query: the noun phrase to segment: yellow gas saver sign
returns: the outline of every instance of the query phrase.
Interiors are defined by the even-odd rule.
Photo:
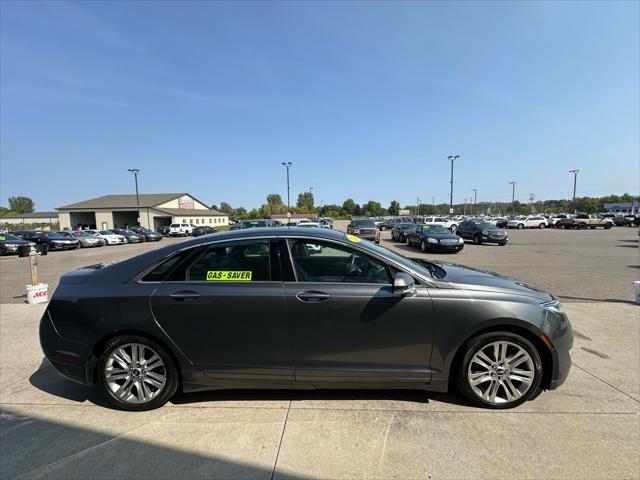
[[[207,281],[252,281],[252,271],[207,271]]]
[[[352,242],[357,243],[361,242],[361,239],[359,237],[352,235],[347,235],[347,238]]]

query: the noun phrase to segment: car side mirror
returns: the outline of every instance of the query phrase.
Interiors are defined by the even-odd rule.
[[[394,277],[393,286],[393,293],[403,296],[412,296],[416,294],[415,283],[414,279],[408,274],[403,272],[397,272]]]

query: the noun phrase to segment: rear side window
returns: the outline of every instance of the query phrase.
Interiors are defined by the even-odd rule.
[[[241,242],[221,246],[217,245],[209,248],[198,259],[193,262],[186,272],[186,281],[205,281],[213,283],[233,281],[242,282],[271,281],[270,251],[268,239],[259,241]]]
[[[143,281],[155,282],[164,280],[167,275],[184,259],[192,252],[190,250],[187,250],[179,252],[163,262],[142,278],[142,282]]]

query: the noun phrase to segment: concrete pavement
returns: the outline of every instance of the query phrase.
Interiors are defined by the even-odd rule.
[[[578,302],[565,305],[576,332],[574,367],[566,384],[510,411],[488,411],[472,407],[456,394],[428,394],[412,391],[223,391],[179,396],[162,409],[137,414],[106,409],[96,389],[82,387],[60,377],[43,359],[38,343],[37,324],[44,307],[14,304],[0,306],[0,477],[5,478],[340,478],[487,478],[506,477],[529,478],[640,478],[640,308],[626,303]]]

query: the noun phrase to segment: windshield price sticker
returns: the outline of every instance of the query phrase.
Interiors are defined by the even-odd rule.
[[[361,238],[357,237],[353,235],[347,235],[347,238],[352,242],[357,243],[361,242]]]
[[[209,281],[252,281],[252,271],[207,271],[207,275],[206,280]]]

